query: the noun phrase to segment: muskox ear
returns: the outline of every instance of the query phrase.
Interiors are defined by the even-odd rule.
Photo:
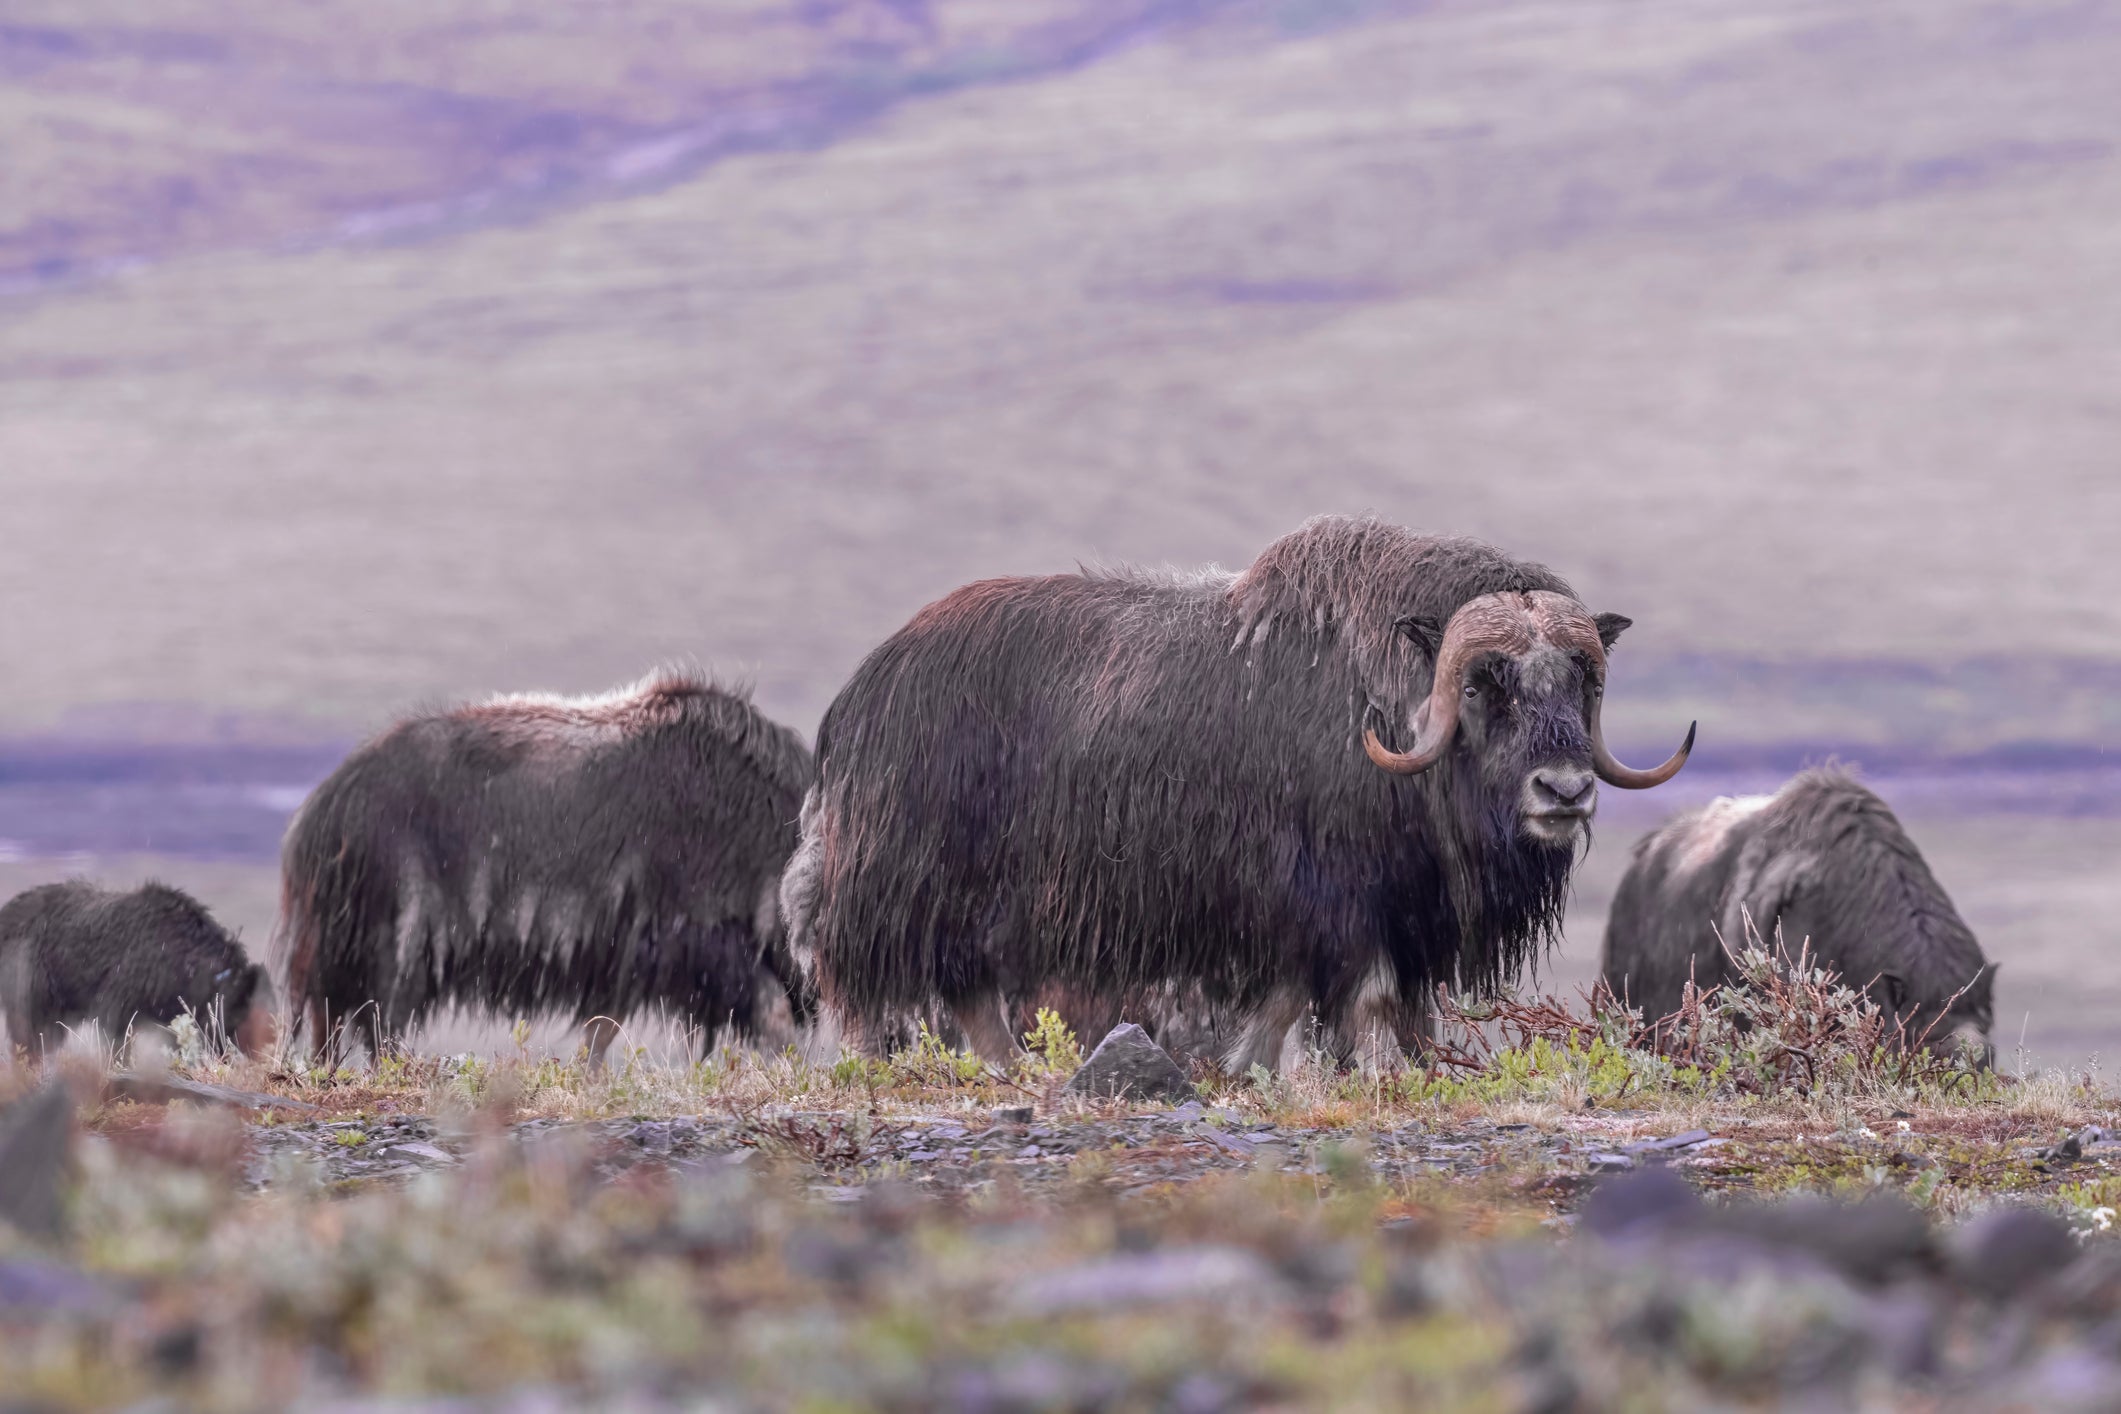
[[[1632,625],[1632,619],[1616,613],[1605,612],[1594,615],[1594,622],[1603,647],[1607,650],[1611,650],[1620,634]]]
[[[1396,618],[1393,623],[1394,630],[1414,644],[1433,660],[1440,644],[1443,632],[1441,626],[1431,617],[1409,614]]]

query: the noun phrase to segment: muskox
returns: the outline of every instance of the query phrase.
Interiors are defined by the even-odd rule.
[[[1890,808],[1878,796],[1835,768],[1800,773],[1773,796],[1724,798],[1674,819],[1639,843],[1613,902],[1604,942],[1603,979],[1613,992],[1655,1019],[1678,1009],[1689,980],[1705,991],[1731,976],[1727,948],[1746,947],[1750,935],[1775,941],[1793,958],[1801,949],[1871,995],[1914,1038],[1946,1051],[1964,1045],[1989,1058],[1995,970]]]
[[[1355,1038],[1413,1040],[1434,984],[1489,990],[1513,978],[1556,929],[1577,849],[1586,842],[1600,780],[1632,789],[1657,784],[1680,769],[1693,740],[1655,771],[1628,770],[1608,754],[1598,725],[1608,650],[1628,619],[1589,613],[1555,573],[1472,540],[1418,535],[1373,519],[1324,517],[1273,544],[1242,574],[1115,571],[979,581],[929,606],[864,660],[829,709],[818,734],[818,781],[803,805],[803,839],[782,886],[792,946],[857,1042],[938,1000],[984,1056],[1008,1054],[1012,1017],[1043,992],[1114,999],[1171,997],[1243,1021],[1224,1056],[1230,1067],[1273,1062],[1287,1028],[1312,1007],[1345,1054]]]
[[[812,762],[798,736],[764,717],[745,696],[686,673],[664,672],[604,698],[506,697],[405,720],[357,750],[305,801],[284,842],[282,908],[276,941],[292,1008],[305,1008],[312,1044],[321,1049],[336,1028],[355,1022],[372,1055],[437,1009],[454,1004],[492,1015],[525,1017],[559,1010],[589,1023],[593,1058],[613,1039],[617,1019],[656,1007],[704,1030],[754,1036],[783,995],[799,1020],[807,1003],[789,959],[777,907],[777,879],[796,842],[796,821]]]
[[[0,1005],[14,1046],[44,1053],[59,1047],[69,1027],[93,1021],[112,1042],[122,1042],[139,1022],[166,1026],[187,1011],[210,1033],[217,1030],[254,1057],[266,1053],[277,1038],[265,968],[250,961],[241,945],[197,901],[178,889],[154,881],[122,893],[75,880],[32,888],[0,907]]]

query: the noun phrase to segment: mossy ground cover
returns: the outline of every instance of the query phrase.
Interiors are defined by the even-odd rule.
[[[1775,1062],[1762,1036],[1712,1057],[1653,1047],[1609,1004],[1506,1003],[1447,1014],[1438,1053],[1393,1075],[1340,1069],[1321,1056],[1237,1078],[1196,1066],[1200,1100],[1179,1106],[1082,1101],[1060,1087],[1085,1047],[1049,1017],[1012,1068],[988,1067],[930,1038],[888,1060],[725,1050],[686,1064],[620,1051],[605,1068],[533,1056],[402,1056],[340,1069],[216,1055],[180,1030],[172,1068],[184,1078],[285,1101],[250,1111],[108,1099],[96,1057],[59,1061],[83,1100],[66,1180],[66,1233],[52,1242],[0,1237],[0,1387],[29,1407],[107,1409],[159,1394],[184,1407],[242,1410],[385,1396],[457,1398],[510,1409],[612,1400],[646,1408],[1522,1408],[1566,1395],[1583,1407],[1687,1408],[1704,1399],[1785,1399],[1806,1380],[1881,1380],[1880,1295],[1829,1272],[1667,1290],[1577,1225],[1591,1193],[1655,1166],[1683,1175],[1718,1210],[1759,1198],[1904,1199],[1945,1252],[1954,1230],[2000,1203],[2059,1215],[2070,1251],[2121,1261],[2112,1214],[2121,1191],[2121,1106],[2090,1077],[1886,1064],[1832,1047],[1863,1031],[1860,999],[1826,991],[1842,1028],[1817,1031],[1813,1084],[1755,1085],[1747,1076]],[[1877,1387],[1886,1407],[2000,1379],[1978,1347],[1995,1314],[1954,1294],[1934,1299],[1933,1363]],[[2108,1288],[2027,1314],[2009,1377],[2078,1350]],[[45,1078],[19,1065],[4,1083],[22,1097]],[[1616,1326],[1676,1301],[1685,1318]]]

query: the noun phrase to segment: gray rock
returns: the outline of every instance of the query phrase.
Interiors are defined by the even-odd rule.
[[[1803,1195],[1778,1203],[1734,1208],[1719,1218],[1723,1225],[1774,1247],[1807,1253],[1851,1280],[1871,1287],[1922,1275],[1935,1267],[1936,1255],[1928,1223],[1916,1209],[1897,1194],[1886,1191],[1851,1205]]]
[[[1861,1310],[1860,1323],[1869,1338],[1874,1356],[1891,1376],[1900,1380],[1931,1377],[1941,1369],[1939,1315],[1935,1301],[1922,1287],[1909,1286],[1872,1298]]]
[[[456,1156],[436,1146],[421,1142],[393,1144],[386,1152],[392,1155],[399,1155],[441,1164],[454,1164],[460,1161]]]
[[[1275,1272],[1263,1259],[1248,1250],[1223,1246],[1198,1246],[1119,1255],[1033,1275],[1020,1283],[1011,1294],[1011,1304],[1026,1315],[1050,1316],[1083,1311],[1113,1310],[1194,1300],[1227,1301],[1279,1297],[1284,1294]]]
[[[1655,1168],[1602,1182],[1591,1193],[1582,1210],[1582,1230],[1603,1238],[1662,1230],[1698,1221],[1705,1207],[1694,1187],[1667,1169]]]
[[[2054,1215],[2020,1206],[1993,1209],[1968,1221],[1953,1238],[1952,1257],[1960,1279],[1972,1290],[1995,1299],[2010,1298],[2061,1271],[2081,1256],[2081,1249],[2066,1224]]]
[[[1256,1147],[1252,1142],[1227,1135],[1216,1128],[1205,1124],[1193,1125],[1189,1132],[1198,1137],[1205,1139],[1228,1152],[1249,1159],[1255,1155]]]
[[[1669,1138],[1641,1141],[1623,1146],[1622,1152],[1631,1155],[1647,1155],[1664,1154],[1691,1148],[1704,1144],[1712,1138],[1709,1132],[1703,1129],[1695,1129]]]
[[[1031,1105],[997,1107],[992,1113],[992,1119],[995,1124],[1028,1124],[1033,1120],[1034,1110]]]
[[[1102,1098],[1121,1096],[1134,1099],[1196,1100],[1199,1096],[1175,1061],[1136,1024],[1123,1022],[1108,1033],[1065,1087],[1066,1092]]]
[[[61,1189],[72,1137],[73,1100],[63,1083],[55,1078],[32,1095],[16,1103],[0,1120],[0,1218],[34,1239],[55,1239],[62,1234],[64,1216]]]

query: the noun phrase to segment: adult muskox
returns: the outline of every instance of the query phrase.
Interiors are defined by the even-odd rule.
[[[1672,820],[1639,843],[1613,902],[1604,943],[1603,978],[1613,991],[1654,1018],[1674,1012],[1690,979],[1704,990],[1728,980],[1726,946],[1745,946],[1748,924],[1795,955],[1800,946],[1889,1009],[1911,1038],[1927,1037],[1936,1050],[1968,1045],[1988,1057],[1995,970],[1893,813],[1880,797],[1835,769],[1814,769],[1799,774],[1772,796],[1721,799]]]
[[[777,881],[797,838],[796,820],[812,761],[796,734],[764,718],[746,698],[695,677],[667,671],[604,698],[507,697],[407,720],[360,748],[313,793],[292,824],[283,849],[283,895],[278,941],[292,1007],[306,1007],[313,1044],[322,1049],[332,1028],[357,1018],[372,1053],[438,1008],[454,1003],[513,1017],[564,1009],[593,1027],[592,1052],[601,1055],[617,1020],[642,1007],[661,1007],[705,1029],[754,1033],[777,991],[801,1017],[805,1004],[778,919]]]
[[[57,1048],[67,1026],[94,1021],[112,1043],[122,1042],[136,1023],[169,1024],[187,1010],[256,1057],[270,1048],[277,1034],[264,969],[249,960],[240,944],[193,897],[152,880],[131,891],[107,891],[80,879],[31,888],[0,907],[0,1004],[14,1045],[39,1052]]]
[[[974,583],[933,604],[867,657],[829,709],[819,733],[819,772],[782,893],[793,946],[857,1038],[937,998],[981,1053],[1000,1058],[1011,1046],[1007,1009],[1050,987],[1105,998],[1176,995],[1245,1019],[1229,1063],[1273,1062],[1286,1028],[1310,1006],[1338,1038],[1412,1033],[1432,983],[1488,989],[1512,977],[1556,927],[1576,849],[1586,838],[1599,780],[1636,789],[1670,778],[1692,744],[1654,771],[1630,771],[1607,754],[1598,725],[1607,651],[1627,619],[1588,613],[1556,574],[1471,540],[1422,536],[1373,520],[1326,517],[1273,544],[1243,574],[1099,572]]]

